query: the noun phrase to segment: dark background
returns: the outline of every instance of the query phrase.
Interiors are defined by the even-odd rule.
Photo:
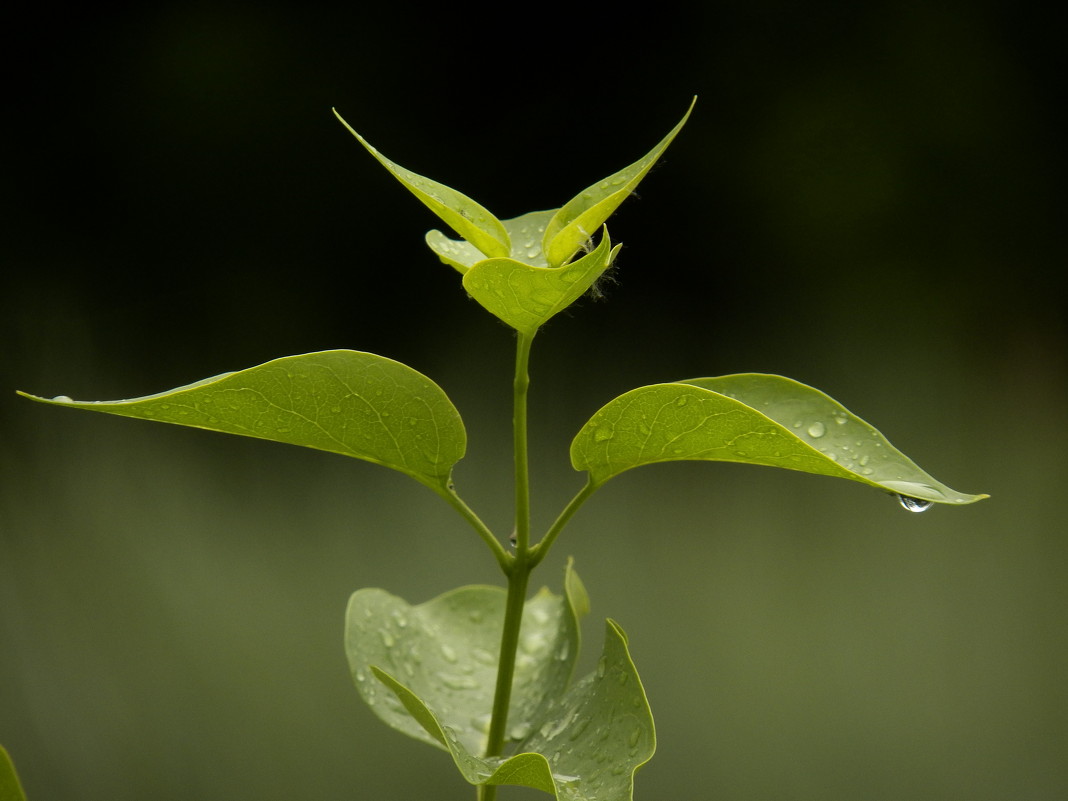
[[[350,591],[376,584],[418,603],[461,583],[500,582],[488,553],[436,497],[398,473],[312,451],[33,405],[13,390],[96,400],[138,396],[294,353],[347,346],[399,359],[437,380],[462,410],[471,440],[456,483],[494,529],[509,530],[510,332],[471,301],[421,240],[436,220],[360,148],[329,112],[332,106],[393,160],[468,193],[503,218],[554,206],[645,153],[700,96],[691,122],[610,225],[624,249],[605,302],[584,301],[545,328],[534,349],[532,419],[536,521],[544,526],[582,482],[566,461],[569,438],[602,403],[637,384],[742,371],[780,372],[830,392],[951,487],[994,496],[979,505],[912,515],[863,486],[735,465],[674,464],[615,478],[578,515],[537,580],[558,588],[563,560],[572,553],[593,597],[584,665],[599,651],[603,616],[625,626],[657,718],[660,753],[637,777],[637,797],[746,799],[1060,799],[1068,795],[1068,547],[1060,498],[1068,474],[1062,101],[1056,84],[1059,31],[1031,4],[791,3],[750,2],[626,10],[556,5],[481,13],[461,6],[159,3],[109,11],[36,8],[8,28],[3,271],[0,291],[0,742],[13,753],[31,799],[470,799],[447,757],[381,727],[352,690],[341,648],[341,618]]]

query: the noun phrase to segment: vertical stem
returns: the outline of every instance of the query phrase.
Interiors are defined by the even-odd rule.
[[[530,571],[534,567],[530,560],[530,502],[527,418],[527,398],[529,385],[528,364],[533,335],[518,333],[513,398],[513,438],[515,473],[515,556],[512,562],[504,566],[508,581],[507,597],[499,657],[497,679],[490,727],[485,756],[500,756],[505,746],[509,710],[519,637]],[[496,797],[496,786],[484,785],[478,789],[478,801],[493,801]]]
[[[521,553],[525,556],[530,544],[530,501],[528,455],[527,410],[527,399],[530,380],[528,374],[529,356],[534,335],[519,333],[517,343],[515,373],[513,385],[514,404],[513,419],[513,432],[515,475],[515,516],[516,554],[518,559]]]

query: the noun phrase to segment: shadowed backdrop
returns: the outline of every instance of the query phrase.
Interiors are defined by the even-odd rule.
[[[1054,800],[1068,795],[1068,550],[1059,498],[1068,469],[1062,167],[1051,28],[1028,6],[746,3],[648,18],[547,6],[521,23],[411,8],[167,2],[132,8],[31,16],[9,53],[0,344],[0,741],[13,755],[30,799],[471,799],[445,755],[385,729],[358,700],[343,657],[340,626],[350,592],[379,585],[416,603],[464,583],[500,583],[490,554],[438,498],[405,477],[365,463],[291,447],[34,405],[13,390],[91,400],[140,396],[292,354],[344,346],[404,361],[441,384],[463,414],[471,443],[455,474],[459,490],[503,538],[510,530],[510,332],[463,294],[458,275],[427,250],[421,236],[439,223],[334,120],[331,106],[395,162],[466,192],[502,218],[556,205],[647,152],[699,96],[691,122],[608,226],[624,247],[601,301],[587,297],[540,332],[533,356],[531,406],[535,525],[544,528],[582,483],[566,458],[571,437],[602,403],[639,384],[744,371],[777,372],[821,388],[876,426],[923,467],[955,489],[994,496],[970,507],[907,514],[889,497],[847,482],[729,464],[674,464],[640,469],[611,480],[577,516],[535,581],[558,588],[571,553],[592,597],[583,668],[600,649],[601,620],[609,615],[625,627],[658,724],[659,754],[637,775],[636,798]]]

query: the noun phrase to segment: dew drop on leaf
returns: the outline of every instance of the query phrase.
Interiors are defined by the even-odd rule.
[[[594,437],[595,441],[602,442],[611,439],[614,435],[614,430],[612,426],[600,426],[595,430]]]
[[[814,422],[806,429],[810,437],[817,438],[823,437],[826,432],[826,426],[821,422]]]
[[[70,396],[62,395],[57,395],[51,400],[59,402],[72,402],[72,398]]]
[[[928,510],[933,504],[933,502],[904,495],[899,494],[898,499],[903,508],[911,512],[919,513]]]

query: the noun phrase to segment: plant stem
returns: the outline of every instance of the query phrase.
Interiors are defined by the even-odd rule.
[[[544,559],[556,538],[574,514],[599,486],[588,480],[586,484],[572,499],[560,514],[546,533],[542,540],[530,549],[530,558],[529,563],[531,570]]]
[[[452,487],[442,488],[433,485],[431,488],[446,501],[464,517],[489,547],[504,572],[508,575],[513,558],[479,517],[459,496]]]
[[[528,454],[527,399],[530,381],[528,372],[529,358],[534,335],[519,333],[517,341],[515,373],[513,385],[513,434],[515,477],[515,519],[516,555],[518,560],[520,554],[526,555],[530,545],[530,500]]]
[[[519,637],[530,572],[534,565],[530,559],[530,501],[527,416],[527,399],[530,381],[528,372],[529,358],[533,337],[519,332],[517,342],[515,372],[513,386],[513,434],[515,493],[515,556],[506,564],[502,564],[508,583],[505,616],[503,622],[494,700],[485,756],[500,756],[504,749]],[[484,785],[478,791],[479,801],[493,801],[496,797],[496,786]]]

